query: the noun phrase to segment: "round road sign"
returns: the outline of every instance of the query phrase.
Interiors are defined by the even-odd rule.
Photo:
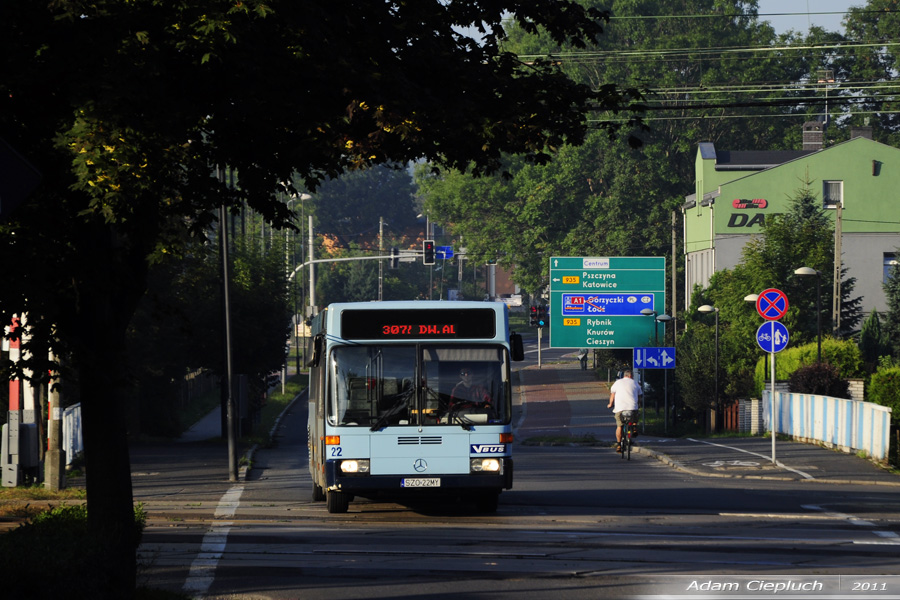
[[[785,294],[780,290],[772,288],[765,290],[759,294],[756,305],[758,313],[766,320],[777,320],[784,316],[788,309],[788,300]]]
[[[777,353],[783,350],[787,346],[789,339],[789,335],[785,326],[782,323],[774,321],[760,325],[757,331],[757,340],[758,344],[763,351],[771,353]]]

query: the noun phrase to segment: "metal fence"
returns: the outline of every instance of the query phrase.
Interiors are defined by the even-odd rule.
[[[867,402],[817,395],[781,392],[775,391],[775,431],[804,441],[815,440],[848,452],[863,450],[870,457],[880,460],[888,459],[890,443],[891,408]],[[766,428],[771,429],[769,390],[763,393],[763,406]]]

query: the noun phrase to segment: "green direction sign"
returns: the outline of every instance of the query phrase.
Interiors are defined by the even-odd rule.
[[[602,349],[645,347],[655,345],[656,325],[653,318],[641,314],[641,310],[649,309],[663,315],[665,302],[665,257],[550,257],[550,347]]]

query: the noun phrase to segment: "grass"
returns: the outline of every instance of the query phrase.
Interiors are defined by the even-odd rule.
[[[56,491],[50,490],[39,485],[8,488],[0,488],[0,521],[9,521],[20,522],[33,518],[55,504],[60,504],[85,500],[85,492],[84,488],[67,488]]]
[[[0,488],[0,519],[33,527],[49,514],[60,510],[59,506],[76,502],[84,505],[85,493],[84,488],[68,488],[57,491],[52,491],[41,486]],[[269,444],[269,434],[278,418],[296,395],[306,387],[309,376],[302,374],[289,378],[285,383],[285,390],[282,394],[280,385],[273,388],[254,425],[252,434],[242,439],[243,444]],[[194,423],[219,405],[219,391],[213,391],[191,404],[190,410],[180,415],[182,423]],[[140,585],[135,592],[136,600],[188,600],[191,596]],[[74,539],[64,538],[54,542],[54,553],[67,558],[78,555],[83,536],[79,535]],[[43,554],[43,543],[31,536],[17,535],[19,552]],[[25,539],[35,539],[35,549],[26,548]],[[35,558],[24,562],[40,565],[42,559]],[[12,539],[3,534],[0,539],[12,544]],[[56,597],[66,597],[62,590]],[[48,527],[56,528],[51,522]]]
[[[277,419],[294,398],[307,387],[308,375],[303,373],[289,377],[285,383],[285,392],[282,393],[280,384],[273,387],[261,411],[258,422],[254,423],[252,433],[241,440],[251,444],[267,445],[270,441],[269,434]]]

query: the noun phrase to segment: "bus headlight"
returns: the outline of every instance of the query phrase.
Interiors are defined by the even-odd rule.
[[[502,460],[498,458],[472,458],[470,461],[470,472],[485,472],[502,473]]]
[[[343,473],[352,474],[364,474],[369,473],[370,465],[369,459],[356,459],[352,460],[345,460],[340,463],[340,468]]]

